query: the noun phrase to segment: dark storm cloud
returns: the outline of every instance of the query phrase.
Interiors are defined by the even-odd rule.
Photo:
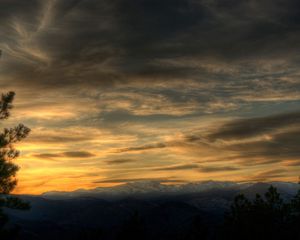
[[[220,127],[218,131],[209,135],[209,139],[212,140],[222,139],[226,140],[235,139],[241,139],[248,138],[259,135],[267,133],[272,133],[280,128],[296,126],[300,127],[300,112],[294,112],[288,113],[278,115],[268,116],[256,118],[244,119],[232,121]],[[191,138],[190,141],[197,139],[195,138]]]
[[[142,67],[144,66],[151,65],[151,59],[165,57],[176,56],[178,51],[173,52],[174,48],[171,43],[177,43],[177,36],[187,32],[202,22],[207,17],[208,13],[204,6],[194,4],[190,1],[175,0],[158,1],[160,0],[144,0],[140,1],[136,0],[132,1],[126,0],[120,0],[117,8],[120,13],[119,17],[121,26],[126,36],[123,43],[127,50],[127,55],[133,59],[135,57],[144,59],[144,64],[140,65],[137,72],[143,73],[143,71],[148,71]]]
[[[248,55],[267,53],[272,47],[272,52],[283,52],[283,50],[278,48],[274,49],[275,45],[281,45],[281,41],[287,38],[297,32],[297,25],[299,22],[299,4],[296,0],[286,1],[271,1],[267,0],[259,1],[221,1],[223,0],[213,1],[167,0],[168,1],[150,0],[120,0],[118,3],[120,22],[126,37],[125,41],[129,56],[140,57],[144,59],[151,58],[158,58],[179,56],[204,55],[217,55],[221,57],[230,59],[244,57]],[[298,46],[298,43],[292,42]]]
[[[39,7],[38,1],[34,0],[29,0],[25,2],[24,1],[16,0],[5,0],[0,2],[3,4],[3,7],[1,7],[0,12],[0,19],[4,21],[5,20],[6,20],[10,17],[14,16],[23,17],[24,20],[28,20],[29,17],[30,19],[30,15],[33,16],[32,13],[36,12],[35,11],[34,9]]]
[[[220,81],[232,78],[230,74],[211,72],[204,67],[196,66],[164,64],[161,60],[173,60],[183,62],[188,57],[204,63],[208,59],[215,59],[216,63],[224,61],[237,61],[255,58],[285,59],[293,66],[297,65],[297,49],[299,49],[299,13],[300,9],[299,2],[295,0],[258,1],[220,0],[215,1],[169,0],[164,1],[154,0],[149,0],[59,1],[27,1],[15,0],[2,2],[1,11],[1,45],[6,56],[12,54],[13,59],[5,65],[7,73],[22,76],[19,80],[35,87],[47,85],[52,87],[75,86],[79,85],[86,86],[104,85],[121,82],[134,81],[137,77],[161,81],[176,78],[184,79],[190,77],[201,80],[206,76]],[[36,47],[40,48],[43,55],[38,52],[34,55],[27,51]],[[244,72],[251,72],[251,67],[246,64],[243,68]],[[13,23],[20,25],[19,32],[12,28]],[[29,43],[23,40],[30,36]],[[28,63],[25,59],[33,61]],[[234,63],[240,65],[239,61]]]
[[[100,76],[105,77],[107,74],[97,70],[103,62],[112,57],[117,57],[114,53],[114,36],[117,40],[117,35],[111,36],[112,29],[111,28],[110,17],[113,13],[108,8],[107,2],[91,1],[48,1],[28,1],[28,5],[23,9],[22,1],[16,1],[4,3],[3,9],[10,8],[11,10],[2,21],[7,23],[3,27],[7,35],[15,41],[5,41],[6,38],[1,38],[4,53],[4,57],[12,55],[12,60],[6,64],[6,71],[15,76],[19,77],[18,81],[22,81],[28,84],[36,87],[48,85],[53,88],[70,85],[86,85],[82,80],[83,77],[90,79],[91,84],[96,78],[98,83],[106,82],[107,78],[99,79]],[[36,51],[40,54],[37,57],[34,51]],[[27,9],[26,14],[21,13],[25,10]],[[17,67],[18,71],[13,71]],[[31,59],[33,56],[38,58]]]

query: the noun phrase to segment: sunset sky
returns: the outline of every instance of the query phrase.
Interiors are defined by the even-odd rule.
[[[300,167],[300,0],[63,0],[0,0],[0,47],[2,54],[0,61],[0,92],[15,91],[16,97],[11,118],[1,123],[1,127],[23,123],[32,129],[30,136],[16,147],[22,152],[17,162],[22,167],[18,173],[19,184],[15,192],[37,194],[52,190],[70,190],[107,186],[134,181],[157,180],[166,183],[180,183],[205,180],[248,181],[297,181]]]

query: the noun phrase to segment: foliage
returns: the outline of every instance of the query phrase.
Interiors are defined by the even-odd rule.
[[[238,239],[279,239],[300,239],[300,232],[299,228],[300,224],[300,189],[296,196],[289,202],[284,202],[277,190],[277,189],[271,186],[262,198],[258,193],[253,200],[249,200],[243,195],[239,195],[235,198],[230,211],[226,216],[221,239],[229,239],[233,240]]]
[[[145,227],[143,222],[138,213],[139,212],[134,212],[126,222],[125,222],[120,231],[117,235],[116,239],[118,240],[120,239],[121,240],[125,239],[136,240],[145,239]]]
[[[31,130],[22,124],[19,124],[18,126],[11,128],[4,128],[2,133],[0,133],[0,234],[4,234],[3,228],[6,223],[8,219],[3,210],[5,208],[10,208],[23,210],[29,208],[28,203],[24,202],[20,199],[13,197],[8,196],[14,189],[17,185],[16,174],[19,169],[17,165],[12,162],[19,156],[19,151],[14,148],[14,144],[26,138],[30,131]],[[2,94],[0,101],[0,120],[6,120],[10,115],[10,111],[14,105],[12,105],[14,98],[15,94],[14,92],[10,92],[6,94]]]

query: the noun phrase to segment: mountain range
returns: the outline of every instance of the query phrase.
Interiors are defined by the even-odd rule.
[[[49,199],[59,199],[83,197],[89,197],[109,199],[110,198],[120,198],[132,196],[145,196],[149,197],[168,196],[175,196],[184,194],[199,193],[204,193],[210,191],[224,190],[233,191],[239,191],[251,194],[251,192],[256,193],[262,193],[266,191],[268,187],[272,185],[277,188],[280,193],[286,196],[294,195],[300,187],[297,183],[285,182],[276,182],[254,183],[241,183],[226,181],[210,181],[194,182],[183,184],[174,184],[170,185],[164,184],[159,181],[140,181],[138,182],[131,182],[111,187],[98,187],[90,190],[84,189],[80,189],[68,192],[66,191],[52,191],[43,193],[41,197]]]
[[[300,188],[299,184],[284,182],[254,183],[243,183],[210,181],[189,183],[180,185],[167,185],[157,181],[142,181],[129,183],[107,188],[98,188],[87,190],[82,189],[71,192],[47,192],[37,196],[27,195],[18,196],[32,204],[30,211],[5,210],[9,216],[11,226],[18,226],[22,240],[49,239],[96,239],[109,240],[118,239],[117,235],[131,220],[137,214],[140,220],[146,228],[147,239],[174,239],[178,236],[191,231],[189,226],[193,226],[193,222],[199,222],[208,229],[215,229],[223,220],[224,215],[229,209],[235,196],[242,193],[251,198],[257,193],[264,194],[271,185],[276,187],[284,199],[290,199]]]

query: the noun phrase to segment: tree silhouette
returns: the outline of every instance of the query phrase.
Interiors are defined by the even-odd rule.
[[[139,240],[144,239],[146,238],[145,233],[145,227],[143,222],[138,212],[136,210],[125,223],[124,223],[116,237],[117,240]]]
[[[276,240],[287,239],[300,239],[300,232],[299,228],[300,224],[300,189],[296,196],[289,202],[284,202],[280,195],[275,187],[271,186],[262,198],[258,193],[252,201],[248,199],[243,195],[238,195],[235,199],[230,211],[226,216],[221,239],[228,239],[232,240],[239,239],[272,239]]]
[[[291,211],[291,221],[290,219],[291,225],[289,231],[294,233],[293,234],[292,237],[295,239],[300,239],[300,232],[299,228],[300,224],[300,188],[297,193],[292,200],[290,205]],[[300,177],[299,179],[299,188],[300,186]]]
[[[292,200],[292,207],[294,211],[294,214],[298,216],[300,216],[300,189],[299,189],[297,194],[296,195]],[[300,186],[300,182],[299,180],[299,184]]]
[[[193,218],[191,223],[182,237],[176,238],[172,238],[174,239],[187,240],[202,240],[209,239],[209,230],[206,222],[204,221],[202,216],[200,215],[198,215]]]
[[[19,124],[18,126],[11,128],[4,128],[2,133],[0,133],[0,236],[7,235],[7,232],[3,229],[8,219],[4,213],[3,208],[21,209],[21,210],[29,208],[29,204],[16,197],[11,197],[7,195],[12,192],[16,186],[17,182],[16,178],[16,174],[19,169],[19,167],[13,163],[13,160],[19,156],[19,152],[14,148],[14,144],[18,142],[27,137],[30,131],[31,130],[22,124]],[[10,111],[13,107],[12,103],[14,99],[15,94],[14,92],[10,92],[6,94],[2,94],[0,101],[0,120],[6,120],[10,115]]]

